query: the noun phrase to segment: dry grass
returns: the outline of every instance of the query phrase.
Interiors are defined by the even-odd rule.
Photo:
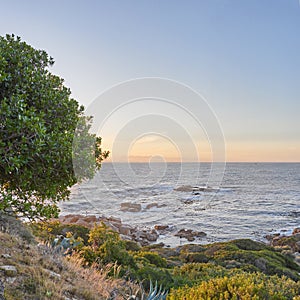
[[[106,299],[110,298],[117,299],[124,299],[125,296],[129,295],[130,291],[138,288],[138,286],[134,284],[130,284],[122,279],[117,278],[120,268],[115,264],[107,264],[103,269],[98,269],[96,265],[88,268],[83,268],[83,259],[76,255],[72,255],[68,260],[64,260],[65,268],[63,269],[68,270],[68,274],[78,275],[73,279],[78,283],[74,285],[74,292],[88,298],[86,299],[102,299],[98,297],[100,295]],[[89,291],[93,291],[93,294],[83,294],[84,286],[87,282],[89,285]],[[114,278],[108,276],[113,270]]]
[[[117,275],[119,269],[114,265],[108,265],[104,268],[100,270],[96,268],[86,268],[82,267],[82,262],[77,256],[73,256],[67,259],[57,254],[53,254],[50,249],[43,245],[30,244],[18,237],[0,232],[0,266],[5,265],[12,265],[16,267],[18,271],[17,275],[13,278],[5,275],[3,271],[0,271],[0,278],[5,286],[4,294],[7,300],[42,300],[50,299],[61,300],[74,299],[81,300],[116,299],[124,299],[125,295],[129,295],[130,289],[136,290],[138,287],[123,280],[114,278],[108,278],[108,273],[113,270]]]

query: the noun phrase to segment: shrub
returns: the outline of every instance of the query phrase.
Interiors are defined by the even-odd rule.
[[[183,256],[182,254],[182,258],[183,257],[185,262],[190,263],[206,263],[210,260],[209,259],[205,254],[201,253],[189,253]]]
[[[292,299],[300,294],[300,282],[297,283],[290,279],[285,277],[271,276],[269,277],[262,273],[241,273],[228,277],[226,276],[221,278],[217,278],[205,281],[194,287],[185,287],[177,289],[172,289],[168,298],[170,300],[182,299],[189,300],[206,299],[217,300],[222,299],[226,300],[233,299],[253,300],[257,299],[268,299],[272,300],[279,299],[283,300],[286,299]]]
[[[136,252],[140,250],[141,248],[138,243],[134,242],[135,241],[125,240],[124,243],[125,243],[125,247],[127,251],[131,251]]]
[[[187,279],[192,283],[198,282],[199,284],[199,281],[207,280],[218,277],[222,277],[237,271],[236,269],[234,270],[228,270],[225,268],[221,266],[210,263],[191,263],[187,264],[184,264],[184,265],[180,267],[176,267],[173,272],[174,275],[177,276],[183,277]]]
[[[112,263],[116,263],[120,265],[135,267],[135,263],[133,258],[126,250],[126,245],[124,241],[120,239],[119,233],[114,232],[103,223],[100,225],[96,225],[89,233],[89,238],[88,243],[91,245],[82,247],[81,254],[85,259],[88,264],[96,262],[103,264]]]
[[[171,274],[170,273],[167,269],[162,269],[154,266],[148,265],[147,265],[139,267],[135,272],[131,273],[131,279],[141,281],[144,288],[144,289],[149,290],[150,288],[150,282],[156,282],[160,287],[160,285],[166,290],[174,286],[174,279],[173,279]]]
[[[147,251],[149,252],[140,251],[142,252],[138,252],[138,253],[135,257],[136,259],[141,258],[145,258],[149,263],[158,267],[166,268],[167,266],[167,264],[166,259],[163,258],[158,255],[157,253],[151,252]]]
[[[34,234],[34,235],[38,237],[44,241],[52,242],[54,238],[55,238],[59,235],[67,236],[67,233],[71,233],[74,238],[81,238],[83,241],[85,245],[87,245],[89,237],[89,229],[83,226],[75,224],[62,224],[57,220],[52,221],[40,222],[31,223],[30,226]]]

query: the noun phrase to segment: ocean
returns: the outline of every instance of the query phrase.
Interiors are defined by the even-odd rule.
[[[71,200],[60,204],[62,214],[91,214],[117,217],[122,219],[123,223],[143,228],[151,228],[155,225],[169,225],[172,230],[159,238],[158,242],[162,240],[165,244],[173,246],[187,242],[173,235],[182,228],[203,231],[208,235],[194,242],[201,243],[207,243],[242,238],[250,238],[255,240],[264,241],[267,234],[278,232],[289,234],[294,227],[300,227],[300,163],[227,163],[223,171],[223,165],[204,163],[104,163],[100,171],[92,180],[72,187]],[[128,212],[120,210],[120,205],[125,202],[141,204],[142,209],[138,212]],[[153,207],[147,209],[148,204]]]

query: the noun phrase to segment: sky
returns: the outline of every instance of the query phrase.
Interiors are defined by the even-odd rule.
[[[65,83],[72,91],[72,96],[87,108],[94,108],[95,118],[102,118],[98,130],[103,139],[103,147],[112,151],[111,160],[120,161],[129,159],[133,161],[198,161],[209,161],[223,151],[226,161],[300,162],[300,5],[298,0],[251,0],[145,1],[141,0],[99,1],[56,0],[50,1],[21,0],[2,1],[0,15],[0,34],[13,33],[34,47],[45,50],[55,59],[55,65],[49,70],[65,79]],[[120,83],[145,77],[162,78],[161,85],[167,79],[188,87],[199,94],[199,98],[193,100],[184,92],[179,100],[170,95],[168,105],[162,100],[155,102],[153,94],[138,95],[145,98],[138,102],[125,103],[122,107],[115,107],[102,95],[116,88]],[[214,125],[219,125],[223,135],[214,136],[216,128],[205,122],[204,112],[207,107],[214,117]],[[107,116],[100,115],[102,108],[106,108]],[[122,88],[117,96],[122,103]],[[199,118],[200,123],[194,122],[193,115]],[[176,86],[172,95],[176,94]]]

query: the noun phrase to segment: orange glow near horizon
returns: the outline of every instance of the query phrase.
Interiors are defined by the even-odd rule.
[[[156,162],[160,162],[164,161],[169,162],[212,162],[212,154],[209,145],[204,143],[200,143],[197,145],[198,159],[195,159],[195,155],[189,153],[189,149],[184,149],[184,154],[181,153],[179,148],[165,139],[157,137],[145,137],[134,143],[127,153],[122,155],[118,153],[111,153],[110,157],[105,162]],[[237,141],[226,142],[226,162],[300,162],[300,142],[292,142],[288,143],[268,141],[255,141],[251,142],[247,141],[243,142]],[[112,149],[112,143],[103,143],[103,149]]]

